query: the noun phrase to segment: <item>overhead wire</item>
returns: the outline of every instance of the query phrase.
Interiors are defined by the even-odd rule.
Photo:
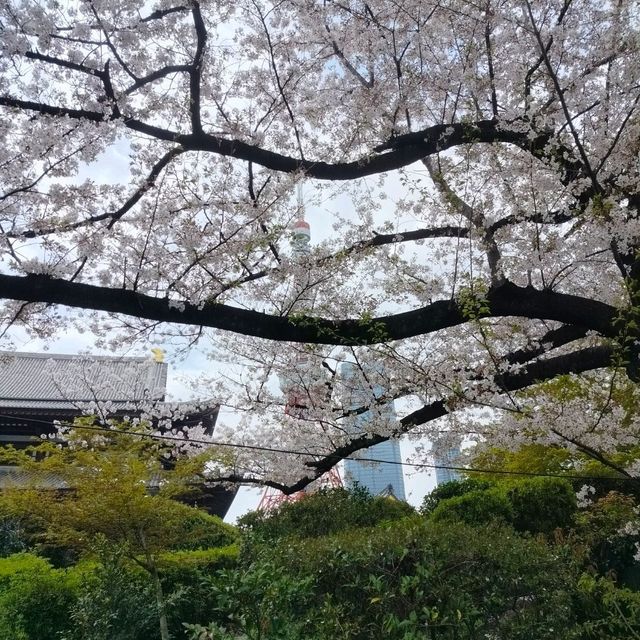
[[[116,429],[95,425],[80,425],[71,427],[84,430],[96,431],[118,435],[126,435],[156,440],[172,442],[179,442],[216,447],[246,450],[329,459],[335,458],[335,465],[342,460],[346,460],[379,464],[388,464],[419,469],[439,469],[457,471],[465,473],[477,473],[531,477],[546,477],[583,480],[609,480],[633,482],[638,482],[638,478],[627,476],[598,476],[559,472],[543,472],[496,469],[425,463],[394,461],[368,457],[342,456],[336,454],[316,453],[291,449],[284,449],[259,445],[255,445],[196,439],[170,434],[146,433],[132,430]],[[20,421],[51,425],[51,421],[19,417]],[[0,414],[0,419],[16,419],[17,416]]]

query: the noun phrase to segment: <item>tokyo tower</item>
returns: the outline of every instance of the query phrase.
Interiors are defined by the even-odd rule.
[[[311,407],[310,392],[321,379],[315,363],[303,352],[299,352],[295,359],[290,375],[281,376],[280,386],[286,398],[284,412],[291,417],[301,419],[308,419]],[[298,190],[298,204],[302,217],[293,224],[292,249],[293,259],[299,266],[307,262],[310,251],[310,225],[305,221],[300,184]],[[310,286],[308,270],[298,269],[294,278],[294,298],[289,312],[308,312],[313,309],[314,297]],[[305,490],[288,495],[268,486],[264,492],[257,509],[268,511],[276,508],[285,502],[296,502],[307,494]],[[314,490],[326,487],[340,487],[344,485],[336,468],[329,471],[314,483]]]

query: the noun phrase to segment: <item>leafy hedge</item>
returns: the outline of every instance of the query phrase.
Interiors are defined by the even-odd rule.
[[[505,487],[506,494],[513,509],[513,527],[520,531],[527,531],[535,533],[549,533],[558,528],[566,528],[572,524],[577,507],[576,497],[571,484],[565,479],[538,477],[519,482],[510,487]]]
[[[262,638],[272,640],[285,638],[365,640],[384,637],[393,640],[415,640],[426,638],[468,640],[485,637],[506,638],[510,640],[555,640],[575,622],[571,592],[578,574],[567,551],[549,548],[542,541],[521,537],[510,527],[494,523],[473,527],[461,522],[439,524],[414,516],[368,528],[352,528],[327,537],[300,538],[288,537],[276,546],[264,546],[250,566],[220,582],[216,611],[230,611],[227,621],[216,618],[229,635],[246,633],[249,638],[259,628]],[[286,628],[296,629],[294,636],[283,634]]]
[[[221,518],[208,514],[202,510],[182,503],[173,502],[172,507],[174,511],[182,512],[181,529],[182,542],[175,547],[176,550],[192,551],[202,549],[209,550],[213,548],[231,546],[239,540],[239,534],[237,528],[223,522]]]
[[[470,524],[481,524],[496,520],[511,524],[517,531],[549,534],[555,529],[569,527],[573,522],[577,507],[572,485],[566,480],[557,478],[532,478],[516,482],[487,485],[488,488],[472,490],[479,484],[477,480],[468,480],[446,483],[442,492],[432,501],[425,500],[423,510],[432,521],[461,521]],[[456,496],[446,498],[446,494]]]
[[[492,489],[473,491],[441,501],[431,514],[431,520],[435,522],[458,520],[470,524],[482,524],[499,520],[505,523],[513,522],[514,514],[511,502],[502,490],[497,488]]]
[[[429,493],[424,498],[419,511],[424,515],[428,515],[432,513],[441,501],[460,496],[473,491],[479,491],[491,488],[493,483],[472,478],[450,481],[438,485]]]
[[[32,554],[22,553],[0,559],[0,638],[10,640],[145,640],[155,636],[157,624],[155,598],[149,575],[129,560],[115,547],[103,543],[96,556],[67,569],[55,569],[46,559]],[[159,566],[162,582],[170,602],[170,623],[175,638],[184,637],[183,622],[204,623],[212,619],[213,602],[210,588],[202,578],[221,570],[233,568],[237,564],[238,546],[228,546],[204,550],[167,552],[161,556]]]
[[[29,554],[18,554],[0,560],[0,637],[12,640],[58,640],[59,634],[70,629],[69,611],[76,598],[77,578],[64,569],[54,569],[45,559]]]
[[[264,512],[254,511],[242,517],[239,521],[240,530],[254,541],[268,542],[292,536],[297,538],[325,536],[353,528],[373,526],[383,521],[391,521],[414,514],[415,510],[406,503],[393,498],[373,497],[365,489],[357,488],[350,490],[339,488],[321,490],[296,502],[284,504],[274,512]]]

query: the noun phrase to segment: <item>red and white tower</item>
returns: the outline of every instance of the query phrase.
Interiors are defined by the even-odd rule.
[[[302,420],[309,419],[314,401],[322,402],[326,390],[323,373],[311,359],[301,350],[296,356],[290,373],[280,377],[280,386],[286,398],[284,411],[286,415]],[[293,223],[292,250],[296,271],[294,279],[293,296],[290,312],[309,312],[313,310],[315,296],[310,281],[308,263],[311,235],[309,222],[305,222],[300,185],[298,191],[298,204],[302,217]],[[305,496],[307,492],[303,491],[288,495],[270,487],[265,490],[257,510],[271,510],[286,502],[295,502]],[[334,468],[314,483],[314,488],[344,486],[338,471]]]

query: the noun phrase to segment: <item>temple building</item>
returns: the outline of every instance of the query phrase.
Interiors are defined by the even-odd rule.
[[[135,417],[153,410],[151,415],[162,416],[177,430],[186,425],[201,424],[208,436],[213,433],[219,409],[218,405],[210,401],[195,403],[170,403],[165,401],[168,367],[158,352],[151,358],[134,357],[94,356],[17,352],[0,352],[0,446],[11,444],[18,448],[37,443],[42,437],[56,433],[55,422],[69,423],[79,416],[92,414],[101,417]],[[219,485],[202,486],[197,499],[198,505],[211,513],[224,517],[236,493]],[[14,467],[0,466],[0,487],[9,480],[18,478],[21,472]],[[57,488],[55,479],[51,479],[52,488]],[[160,418],[152,418],[151,422],[157,422]]]

